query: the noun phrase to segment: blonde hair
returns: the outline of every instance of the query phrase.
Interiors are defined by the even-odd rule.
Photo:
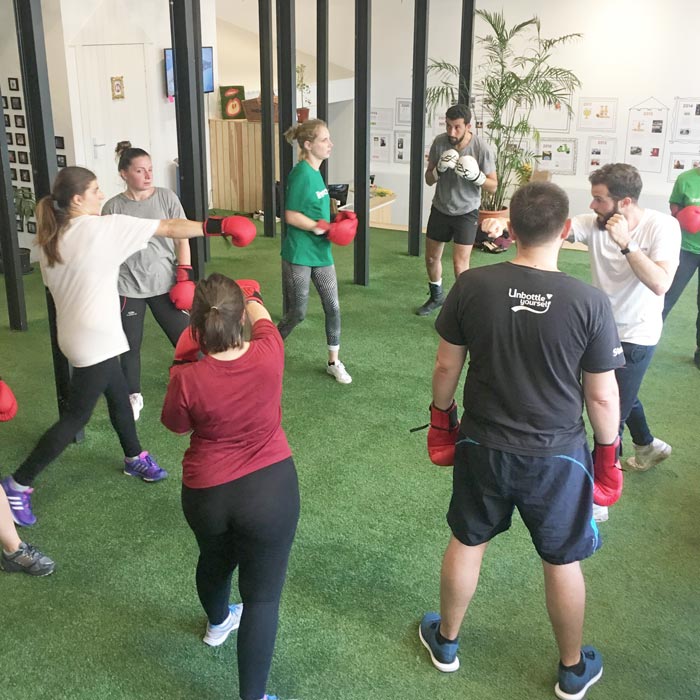
[[[70,218],[69,212],[73,196],[84,194],[96,177],[93,172],[85,168],[74,166],[69,166],[60,170],[54,182],[51,195],[46,196],[39,200],[36,207],[37,227],[37,234],[35,244],[41,247],[46,256],[49,267],[53,267],[55,263],[63,263],[59,250],[60,237]]]
[[[327,127],[326,122],[320,119],[311,119],[302,123],[298,123],[289,128],[283,135],[289,144],[293,144],[296,140],[299,149],[298,154],[298,160],[300,161],[306,158],[306,151],[303,145],[308,141],[314,141],[318,134],[318,130],[323,127]]]

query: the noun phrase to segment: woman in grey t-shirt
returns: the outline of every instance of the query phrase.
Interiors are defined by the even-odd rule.
[[[177,241],[167,238],[153,237],[147,248],[129,257],[121,266],[118,285],[122,308],[122,324],[131,349],[121,356],[121,364],[128,383],[134,418],[138,419],[143,403],[140,376],[140,350],[142,342],[145,317],[147,306],[174,346],[189,322],[190,295],[188,300],[187,288],[194,289],[189,244],[187,240]],[[126,190],[105,203],[101,214],[124,214],[145,219],[163,219],[186,218],[182,205],[172,190],[153,186],[150,154],[139,148],[132,148],[130,142],[124,141],[117,144],[115,151],[118,156],[118,170],[126,185]],[[176,285],[180,293],[169,294]]]

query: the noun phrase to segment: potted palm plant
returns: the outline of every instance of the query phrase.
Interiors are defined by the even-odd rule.
[[[475,14],[486,24],[487,33],[476,38],[482,59],[477,75],[472,102],[478,97],[483,105],[483,134],[494,150],[498,187],[494,193],[483,192],[481,209],[493,215],[504,209],[514,188],[529,180],[537,156],[532,146],[539,142],[539,133],[532,121],[533,110],[545,106],[572,112],[571,103],[572,92],[582,84],[573,71],[553,64],[553,54],[557,47],[582,37],[578,32],[554,38],[542,37],[540,21],[536,16],[508,28],[503,12],[476,10]],[[427,90],[427,108],[430,116],[442,105],[454,104],[458,97],[459,68],[449,62],[431,60],[427,71],[438,77],[438,84]]]
[[[309,119],[309,107],[311,103],[309,96],[310,94],[310,87],[305,81],[305,64],[300,64],[296,66],[296,86],[299,96],[299,106],[296,111],[297,113],[297,119],[299,123],[303,123]]]

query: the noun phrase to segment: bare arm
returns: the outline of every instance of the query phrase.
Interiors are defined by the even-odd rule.
[[[291,210],[285,210],[285,221],[286,223],[302,230],[305,230],[314,233],[315,231],[317,222],[309,217],[300,212]]]
[[[191,252],[188,240],[186,239],[180,239],[175,242],[176,256],[178,265],[191,266]]]
[[[425,172],[425,181],[428,186],[432,186],[436,184],[439,178],[438,173],[436,169],[436,164],[430,161]]]
[[[163,237],[168,237],[176,239],[186,239],[200,237],[204,235],[203,226],[201,222],[192,221],[184,219],[170,219],[166,220],[161,220],[156,230],[155,235]]]
[[[587,413],[594,432],[595,439],[599,444],[608,445],[612,444],[618,435],[620,419],[619,391],[615,374],[613,370],[601,373],[582,372],[582,383]]]
[[[257,301],[251,300],[246,300],[245,311],[250,323],[253,327],[259,320],[271,320],[271,316],[265,307]]]
[[[433,396],[433,402],[436,407],[445,410],[449,408],[454,398],[466,357],[467,347],[450,344],[442,338],[438,348],[432,382]]]
[[[634,273],[642,283],[646,286],[656,295],[661,296],[665,294],[671,286],[673,279],[672,263],[668,261],[652,261],[641,249],[629,253],[625,256]],[[627,221],[623,215],[617,213],[606,223],[606,228],[611,238],[622,250],[628,247],[631,240]]]
[[[678,213],[683,207],[682,207],[678,204],[674,203],[670,203],[670,211],[672,216],[676,217]]]

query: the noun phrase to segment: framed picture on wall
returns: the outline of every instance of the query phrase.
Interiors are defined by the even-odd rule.
[[[67,160],[65,155],[61,154],[57,155],[57,165],[59,168],[63,168],[67,166]]]
[[[19,129],[24,129],[25,127],[25,119],[24,115],[19,114],[15,115],[14,116],[15,127]]]
[[[410,151],[411,131],[394,131],[394,162],[401,164],[410,165]]]
[[[55,148],[59,150],[65,150],[64,137],[60,136],[55,136]]]
[[[19,91],[19,80],[16,78],[8,78],[8,82],[9,90],[12,91]]]
[[[17,154],[18,162],[21,164],[28,164],[29,162],[29,156],[28,152],[24,151],[18,151]]]
[[[14,143],[13,134],[10,132],[6,132],[6,137],[8,146],[9,145],[13,145]]]
[[[28,221],[27,224],[27,232],[31,234],[35,234],[36,232],[36,223],[32,221]]]
[[[18,219],[16,221],[16,228],[18,232],[23,232],[24,230],[23,224],[22,220]]]
[[[6,96],[4,94],[2,97],[2,105],[4,110],[8,109],[8,101]]]
[[[11,125],[10,118],[8,114],[4,114],[4,123],[5,127],[10,127]]]
[[[11,180],[14,182],[18,181],[17,180],[17,172],[16,168],[10,168]]]
[[[15,134],[15,141],[16,145],[21,146],[26,146],[26,137],[24,133],[19,133]]]
[[[10,150],[8,151],[9,161],[11,163],[15,163],[16,161],[16,154],[14,150]]]
[[[31,180],[31,175],[29,170],[27,169],[20,169],[20,180],[23,182],[30,182]]]
[[[398,126],[410,126],[411,122],[411,98],[396,98],[395,123]]]
[[[12,96],[10,99],[10,105],[13,110],[20,110],[22,109],[22,105],[21,98],[16,96]]]

